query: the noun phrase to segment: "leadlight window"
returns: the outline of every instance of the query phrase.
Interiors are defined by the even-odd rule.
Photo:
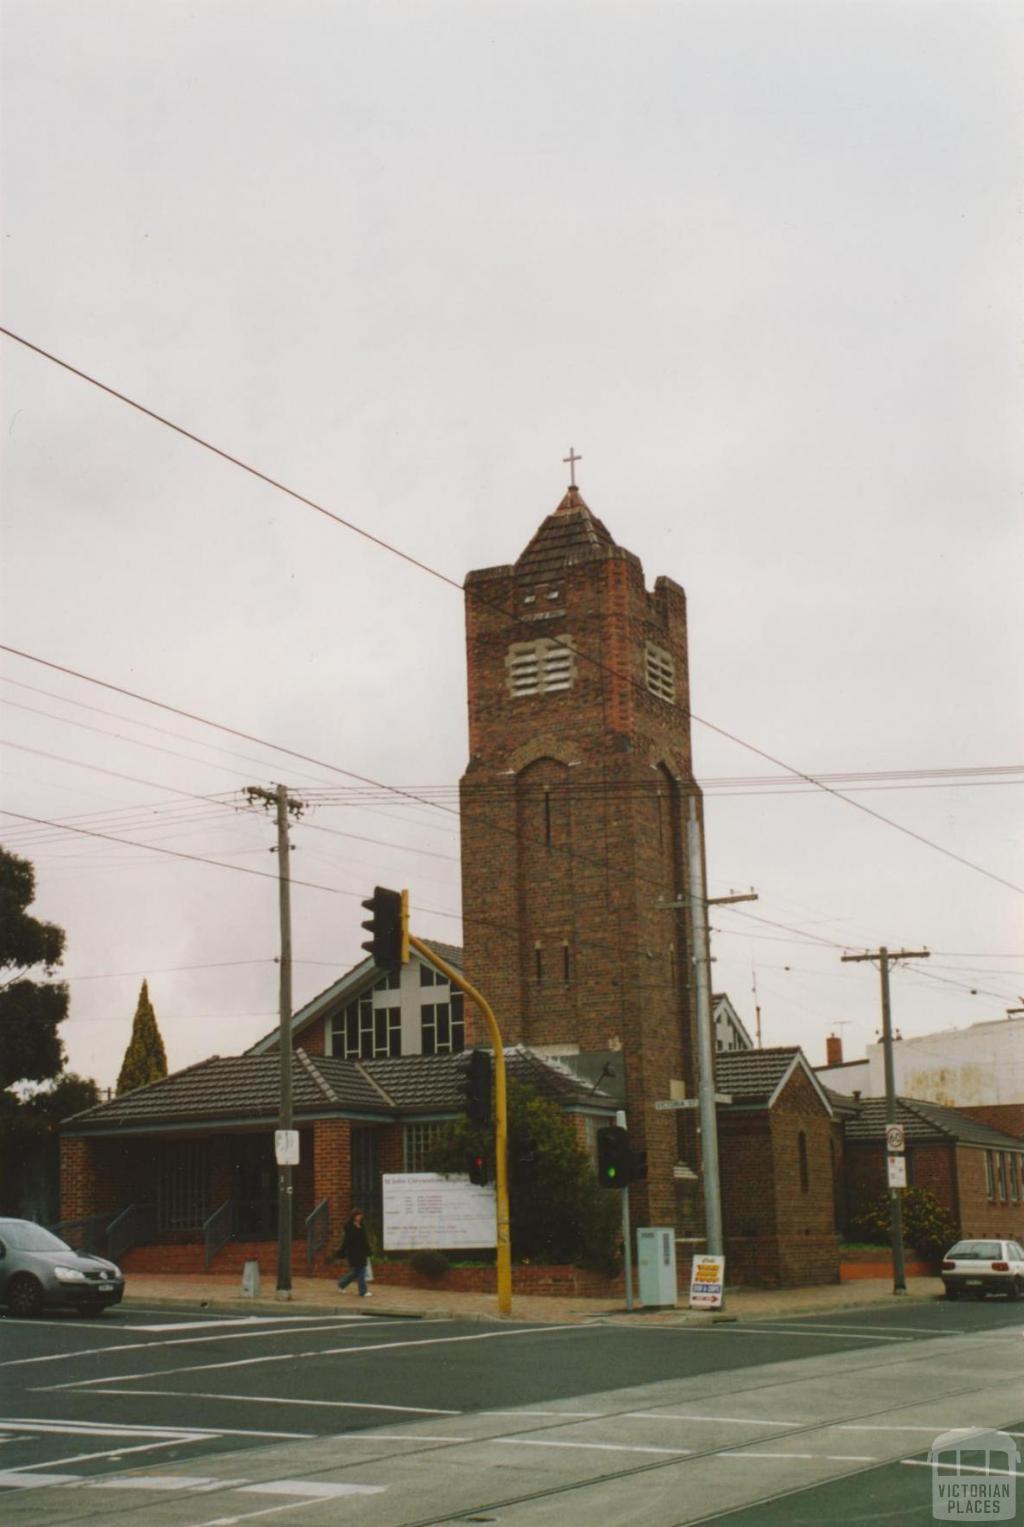
[[[674,661],[670,653],[652,643],[648,642],[645,649],[646,661],[646,681],[648,690],[659,698],[669,703],[675,703],[675,684]]]
[[[445,1126],[440,1122],[406,1124],[403,1134],[403,1170],[408,1173],[424,1171],[429,1154]]]
[[[452,991],[448,1000],[421,1004],[421,1050],[424,1055],[459,1054],[465,1047],[464,1003],[462,993]]]
[[[420,966],[420,987],[435,986],[445,986],[449,984],[447,978],[440,972],[423,962]]]
[[[332,1054],[348,1059],[370,1059],[401,1056],[402,1052],[401,1006],[374,1006],[374,988],[350,1003],[332,1022]]]
[[[986,1150],[984,1159],[985,1163],[986,1191],[989,1200],[995,1200],[995,1175],[993,1163],[993,1152]]]
[[[509,690],[513,697],[527,697],[569,690],[574,683],[576,659],[572,637],[561,637],[556,640],[544,638],[532,642],[512,644],[506,658]]]

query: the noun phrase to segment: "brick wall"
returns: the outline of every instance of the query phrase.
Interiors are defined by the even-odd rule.
[[[796,1070],[770,1112],[721,1112],[718,1124],[728,1282],[766,1286],[791,1286],[839,1280],[835,1126],[805,1072]],[[801,1166],[800,1136],[804,1145],[805,1173]]]
[[[317,1202],[326,1198],[328,1202],[330,1221],[330,1250],[334,1249],[340,1241],[342,1228],[351,1211],[351,1127],[348,1121],[339,1119],[315,1120],[312,1131],[313,1147],[314,1196]]]
[[[957,1105],[958,1112],[1015,1137],[1024,1138],[1024,1103],[967,1106]]]
[[[652,1108],[680,1078],[693,1093],[694,1077],[685,917],[656,907],[685,889],[684,789],[693,788],[689,734],[685,596],[678,586],[662,578],[649,594],[638,559],[613,546],[538,583],[507,567],[469,574],[466,609],[471,758],[462,782],[463,892],[466,972],[493,1004],[505,1042],[573,1045],[585,1052],[621,1048],[631,1137],[648,1155],[648,1182],[632,1194],[638,1223],[675,1224],[677,1195],[672,1170],[680,1157],[679,1118]],[[572,638],[578,655],[571,689],[539,696],[511,697],[506,662],[510,644],[547,636]],[[645,644],[649,639],[673,655],[678,703],[670,705],[646,691]]]
[[[989,1236],[1008,1237],[1020,1240],[1024,1237],[1024,1205],[1008,1196],[1000,1197],[997,1183],[995,1199],[989,1197],[985,1167],[986,1152],[982,1149],[960,1145],[955,1149],[959,1184],[961,1235],[965,1237]]]

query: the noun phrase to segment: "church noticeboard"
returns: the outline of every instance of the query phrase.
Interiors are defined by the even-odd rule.
[[[480,1248],[496,1246],[495,1188],[474,1186],[463,1176],[451,1177],[428,1173],[383,1174],[383,1250]]]
[[[719,1309],[723,1306],[725,1257],[712,1255],[695,1255],[692,1264],[690,1296],[690,1308]]]

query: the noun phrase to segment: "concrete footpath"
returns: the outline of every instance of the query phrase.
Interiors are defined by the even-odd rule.
[[[295,1277],[291,1301],[277,1300],[273,1280],[264,1279],[258,1297],[244,1296],[238,1276],[128,1274],[124,1307],[134,1304],[175,1303],[191,1309],[266,1315],[276,1311],[315,1314],[346,1313],[422,1319],[499,1320],[495,1295],[424,1288],[418,1289],[373,1285],[371,1299],[361,1300],[353,1287],[342,1293],[330,1279]],[[801,1315],[824,1315],[861,1309],[880,1309],[942,1298],[942,1281],[934,1277],[909,1279],[906,1295],[893,1295],[891,1279],[860,1279],[849,1283],[782,1290],[729,1290],[723,1312],[690,1311],[682,1302],[675,1308],[626,1310],[624,1301],[541,1295],[514,1295],[511,1319],[530,1322],[581,1323],[589,1321],[675,1325],[702,1324],[721,1319],[750,1320]]]

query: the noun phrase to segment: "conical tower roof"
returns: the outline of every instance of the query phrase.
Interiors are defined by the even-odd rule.
[[[515,564],[516,575],[537,582],[547,582],[558,578],[565,568],[583,562],[603,559],[616,549],[616,544],[604,524],[590,510],[577,487],[571,486],[554,512],[545,519]]]

